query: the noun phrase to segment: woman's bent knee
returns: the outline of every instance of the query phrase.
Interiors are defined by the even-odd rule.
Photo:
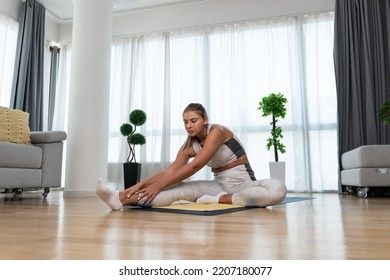
[[[282,202],[285,198],[287,193],[287,189],[284,183],[281,181],[277,179],[269,179],[269,189],[273,194],[273,203],[276,204]]]

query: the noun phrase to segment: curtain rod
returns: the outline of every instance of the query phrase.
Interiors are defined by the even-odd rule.
[[[51,47],[54,47],[61,48],[61,44],[56,42],[52,40],[46,40],[46,44]]]
[[[246,20],[238,21],[234,21],[223,23],[208,24],[196,26],[177,28],[166,30],[151,31],[140,33],[131,33],[120,35],[114,36],[111,38],[116,39],[147,35],[162,34],[172,32],[177,32],[193,30],[199,29],[203,29],[219,27],[227,26],[231,25],[250,24],[258,22],[265,20],[279,19],[288,18],[292,18],[300,16],[304,16],[317,15],[329,13],[330,14],[334,12],[334,10],[324,10],[322,11],[313,12],[309,13],[293,14],[281,16],[277,16],[257,18]]]

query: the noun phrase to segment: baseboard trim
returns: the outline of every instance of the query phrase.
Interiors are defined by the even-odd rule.
[[[86,197],[96,197],[96,195],[95,191],[89,190],[66,190],[66,187],[63,192],[63,197],[66,198]]]

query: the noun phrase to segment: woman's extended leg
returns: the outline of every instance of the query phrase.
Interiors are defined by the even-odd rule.
[[[98,179],[96,190],[97,195],[113,210],[120,210],[124,205],[156,206],[167,206],[178,200],[184,200],[194,202],[200,197],[206,194],[213,196],[217,195],[223,191],[218,183],[214,181],[195,181],[183,182],[165,189],[158,194],[152,202],[151,204],[146,205],[139,201],[137,195],[134,195],[128,199],[125,192],[116,190],[111,190],[105,186],[103,180]]]
[[[210,195],[214,196],[222,192],[223,192],[220,185],[217,182],[213,181],[204,180],[204,181],[199,180],[199,181],[182,182],[165,189],[159,193],[151,203],[152,206],[164,206],[169,205],[176,201],[180,200],[184,200],[194,202],[200,197],[206,195]]]

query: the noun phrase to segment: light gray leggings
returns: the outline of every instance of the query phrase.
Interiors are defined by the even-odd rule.
[[[287,189],[279,180],[273,179],[267,179],[252,181],[245,166],[241,165],[218,173],[214,173],[214,180],[196,181],[181,182],[165,189],[158,194],[150,205],[157,206],[164,206],[169,205],[178,200],[185,200],[194,202],[200,197],[204,195],[216,195],[222,192],[233,194],[232,201],[234,205],[264,207],[280,203],[285,198]]]

